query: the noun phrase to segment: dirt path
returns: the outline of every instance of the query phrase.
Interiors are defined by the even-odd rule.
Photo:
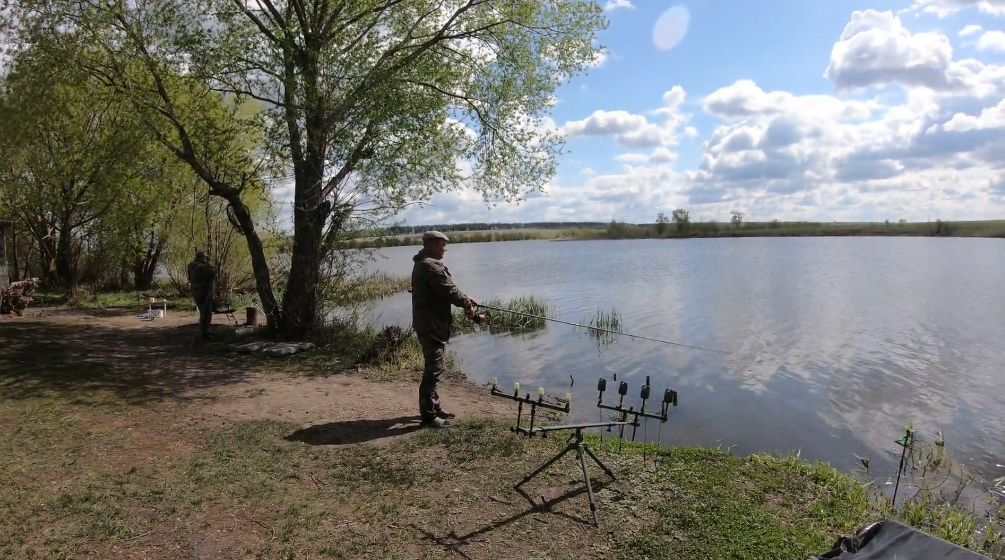
[[[402,436],[418,429],[417,404],[418,372],[402,372],[403,381],[373,382],[334,363],[332,370],[294,377],[282,372],[285,358],[249,357],[226,351],[226,343],[206,343],[194,338],[196,314],[171,310],[165,318],[146,322],[132,314],[52,308],[45,317],[5,318],[0,323],[0,335],[12,346],[19,340],[33,339],[34,350],[14,348],[11,373],[0,387],[4,393],[26,396],[34,391],[77,391],[83,388],[110,391],[136,404],[157,403],[171,406],[177,416],[189,421],[204,419],[216,424],[250,420],[275,420],[317,427],[313,435],[330,443],[351,443]],[[439,385],[443,406],[461,418],[511,415],[511,407],[486,395],[486,390],[462,381],[446,380]],[[231,329],[215,316],[216,330]],[[322,429],[337,424],[345,429]],[[46,351],[36,351],[40,343]]]

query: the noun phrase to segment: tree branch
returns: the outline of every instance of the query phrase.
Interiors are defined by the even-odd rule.
[[[274,34],[269,29],[259,17],[253,13],[251,9],[245,4],[243,0],[234,0],[236,7],[257,26],[260,32],[276,45],[282,46],[284,43]],[[285,22],[269,0],[255,0],[261,8],[263,1],[268,7],[273,17],[281,28],[286,29]]]
[[[323,189],[320,198],[323,200],[331,193],[334,188],[338,186],[345,177],[354,170],[356,165],[362,160],[369,149],[369,145],[372,138],[372,132],[373,122],[371,121],[367,126],[362,136],[347,159],[345,163],[335,176],[330,179]]]

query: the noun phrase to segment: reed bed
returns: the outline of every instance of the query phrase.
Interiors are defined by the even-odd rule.
[[[482,302],[482,304],[496,309],[485,309],[479,310],[487,315],[487,323],[481,327],[465,315],[461,308],[454,311],[454,328],[456,332],[471,332],[486,327],[491,333],[523,333],[536,331],[544,328],[548,322],[545,318],[555,318],[554,308],[544,300],[531,296],[506,300],[494,299]]]

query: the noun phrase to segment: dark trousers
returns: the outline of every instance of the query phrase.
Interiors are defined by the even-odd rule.
[[[208,334],[210,325],[212,320],[213,300],[213,296],[212,292],[202,293],[197,291],[193,296],[199,311],[199,323],[202,335]]]
[[[431,422],[442,410],[436,388],[440,377],[445,370],[445,344],[426,335],[417,335],[423,353],[424,367],[422,378],[419,387],[419,403],[420,415],[423,422]]]

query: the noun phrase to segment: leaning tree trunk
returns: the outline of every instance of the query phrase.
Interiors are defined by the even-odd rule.
[[[262,305],[262,309],[266,316],[268,326],[273,333],[278,332],[280,325],[279,309],[272,288],[269,266],[261,239],[255,228],[253,219],[248,209],[240,199],[240,195],[233,191],[228,191],[226,196],[223,196],[230,204],[233,209],[234,215],[245,237],[248,247],[258,295]]]

